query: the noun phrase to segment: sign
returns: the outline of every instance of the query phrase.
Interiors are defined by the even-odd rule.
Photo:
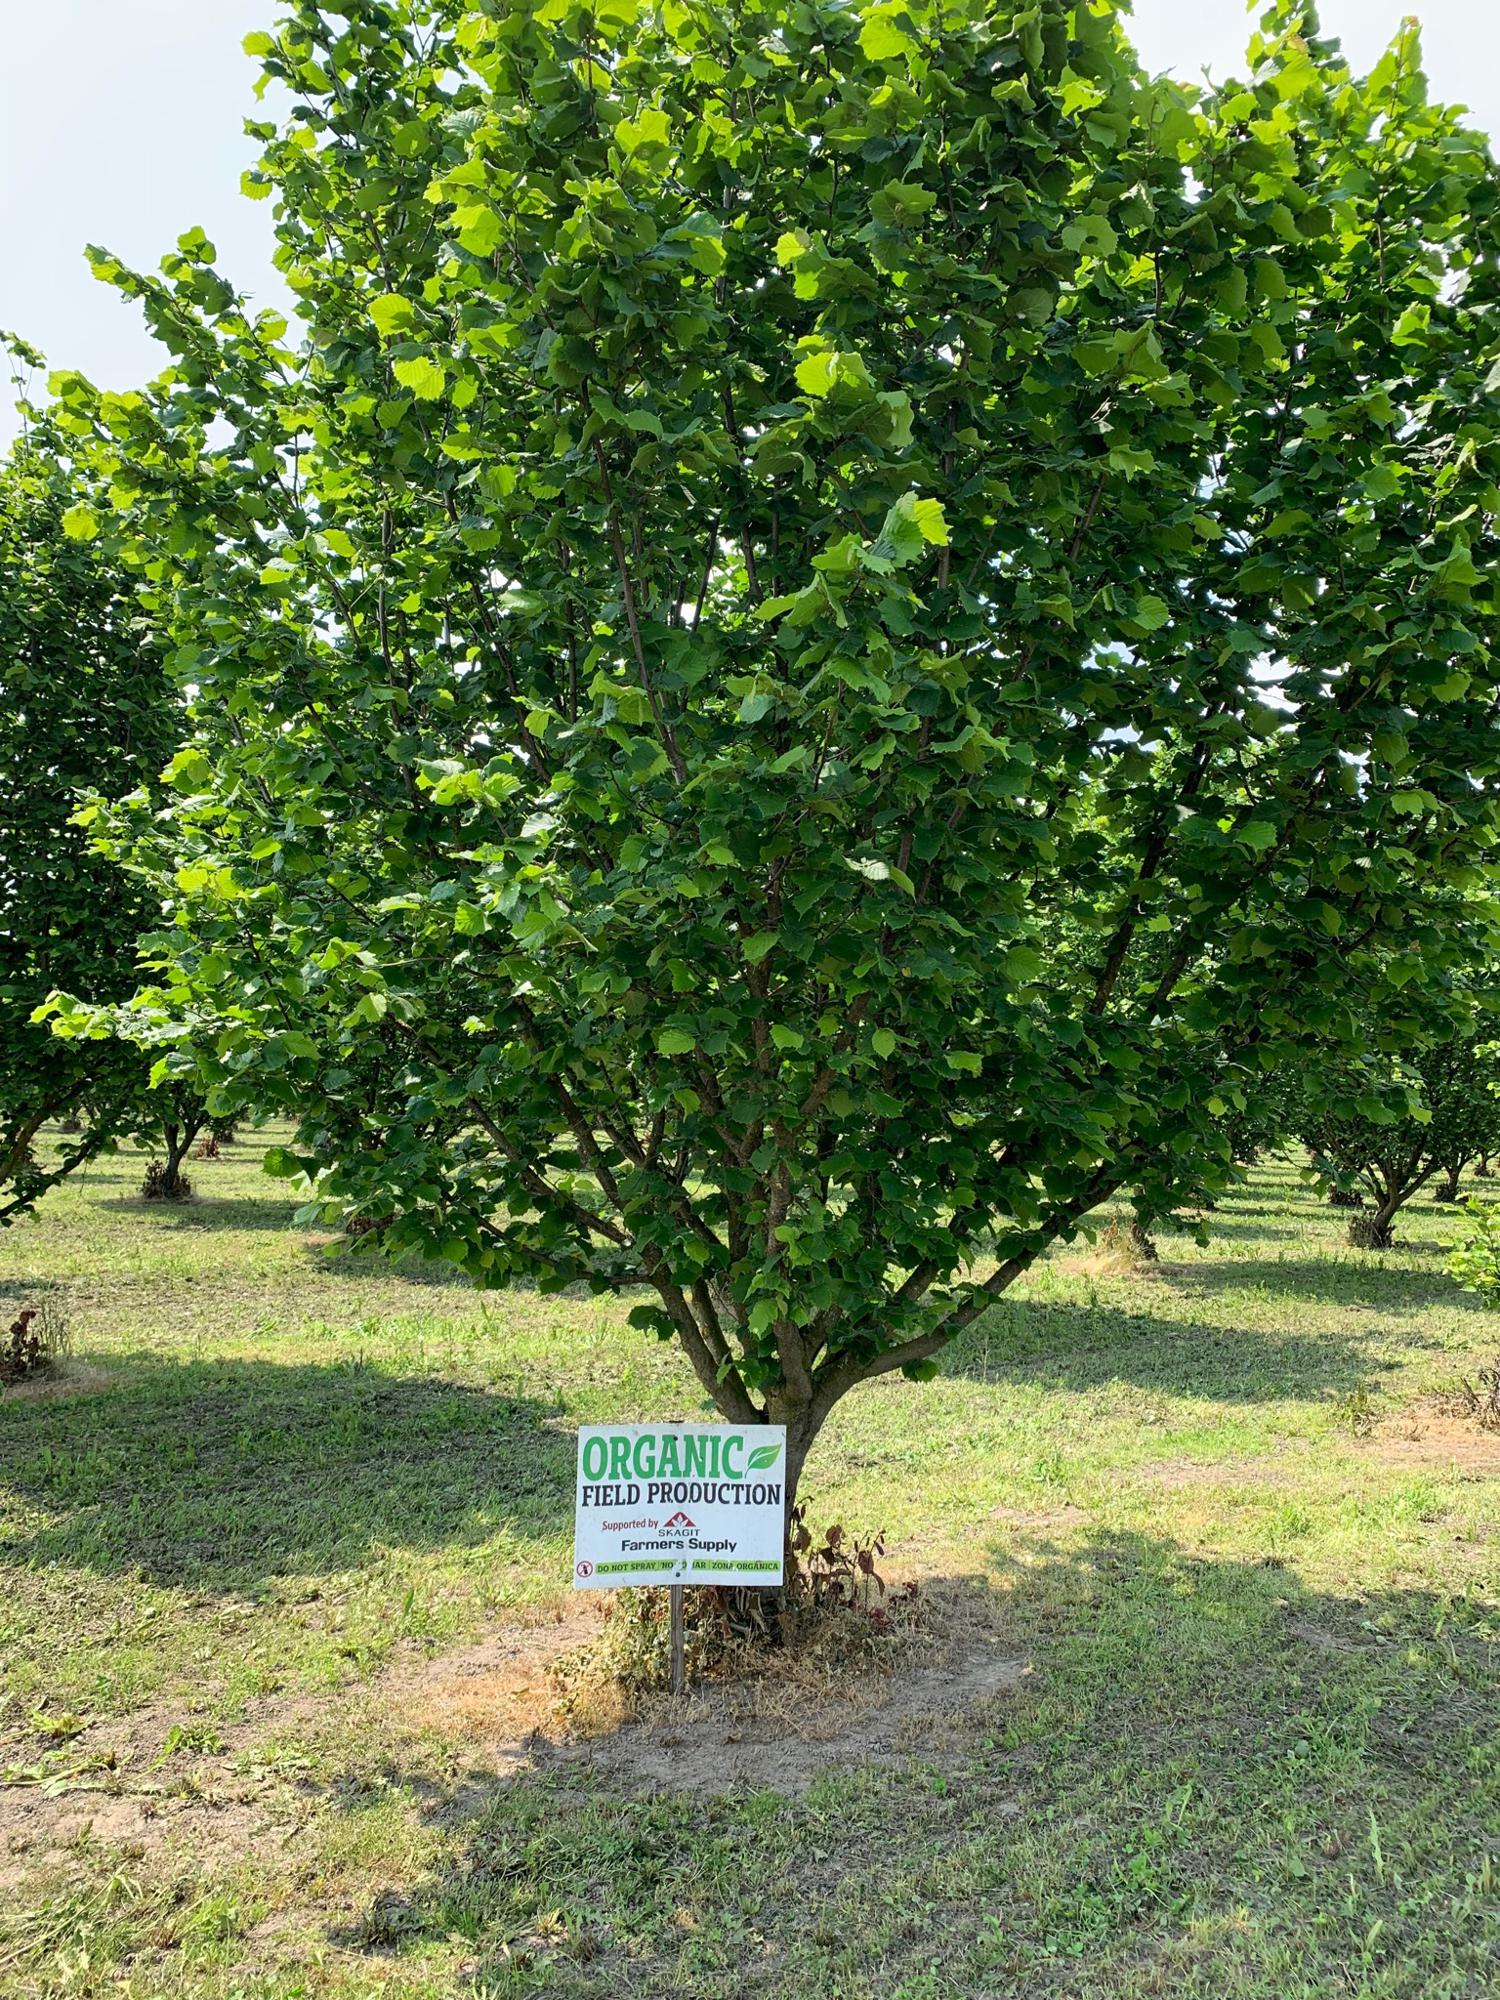
[[[588,1426],[579,1431],[575,1535],[574,1587],[586,1589],[634,1586],[698,1584],[776,1587],[783,1583],[786,1428],[712,1424],[675,1426]]]

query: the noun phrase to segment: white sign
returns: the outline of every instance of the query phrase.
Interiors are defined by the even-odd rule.
[[[574,1586],[586,1589],[685,1583],[777,1587],[783,1582],[786,1428],[713,1424],[676,1426],[588,1426],[579,1432],[575,1538]]]

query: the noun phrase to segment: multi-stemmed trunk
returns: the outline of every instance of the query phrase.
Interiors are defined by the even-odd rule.
[[[1375,1211],[1358,1214],[1349,1224],[1347,1235],[1352,1247],[1369,1250],[1386,1250],[1394,1245],[1393,1219],[1401,1204],[1397,1202],[1382,1203]]]
[[[166,1151],[166,1162],[161,1184],[164,1198],[174,1200],[183,1199],[188,1191],[182,1175],[182,1164],[191,1146],[193,1134],[186,1126],[169,1123],[162,1128]]]
[[[1412,1178],[1371,1180],[1375,1201],[1374,1209],[1351,1218],[1347,1238],[1353,1247],[1371,1250],[1386,1250],[1394,1245],[1394,1219],[1401,1209],[1426,1183],[1437,1169],[1431,1164]]]
[[[206,1111],[194,1100],[189,1099],[189,1109],[179,1111],[165,1120],[160,1128],[166,1156],[162,1167],[149,1169],[145,1186],[148,1198],[174,1201],[185,1200],[192,1191],[182,1172],[183,1163],[196,1139],[208,1121]]]
[[[1436,1192],[1435,1200],[1445,1203],[1457,1203],[1461,1197],[1461,1177],[1463,1169],[1467,1162],[1461,1159],[1450,1164],[1446,1177]]]

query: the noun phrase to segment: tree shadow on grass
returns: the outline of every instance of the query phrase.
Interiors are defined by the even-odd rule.
[[[1375,1349],[1376,1329],[1368,1336],[1312,1331],[1305,1333],[1233,1328],[1126,1309],[1115,1302],[1092,1305],[1013,1296],[1002,1298],[946,1351],[940,1363],[943,1372],[981,1381],[1005,1380],[1071,1392],[1123,1381],[1172,1395],[1233,1402],[1289,1398],[1310,1399],[1367,1386],[1399,1365]],[[1180,1266],[1181,1272],[1218,1271],[1224,1266]]]
[[[281,1575],[354,1569],[378,1547],[431,1548],[478,1544],[504,1529],[541,1541],[566,1525],[573,1481],[574,1443],[538,1401],[433,1378],[397,1378],[365,1363],[290,1366],[233,1360],[179,1364],[131,1359],[111,1363],[115,1384],[104,1394],[0,1408],[0,1551],[0,1563],[84,1567],[111,1574],[138,1571],[155,1584],[248,1592]]]
[[[273,1197],[218,1196],[187,1168],[195,1192],[187,1199],[179,1202],[148,1201],[138,1193],[95,1197],[95,1206],[147,1215],[164,1231],[251,1232],[296,1233],[296,1205]]]
[[[330,1235],[306,1244],[306,1254],[324,1277],[367,1284],[374,1280],[398,1280],[407,1284],[430,1288],[473,1291],[472,1281],[458,1266],[442,1259],[429,1258],[414,1250],[391,1256],[377,1250],[361,1250]]]
[[[486,1766],[483,1744],[465,1743],[458,1778],[394,1757],[349,1775],[335,1793],[334,1812],[404,1795],[428,1827],[437,1859],[423,1882],[377,1893],[332,1942],[385,1967],[449,1946],[462,1953],[464,1981],[499,1997],[551,1991],[575,2000],[641,2000],[668,1991],[726,2000],[765,1990],[791,2000],[827,1995],[1161,1994],[1294,1993],[1316,2000],[1356,1991],[1406,2000],[1490,1991],[1500,1914],[1488,1880],[1500,1795],[1492,1748],[1500,1721],[1500,1681],[1482,1610],[1420,1588],[1364,1595],[1311,1589],[1280,1564],[1198,1558],[1165,1538],[1096,1532],[1066,1545],[995,1545],[994,1643],[1029,1669],[1013,1686],[917,1734],[910,1759],[881,1767],[847,1755],[800,1799],[741,1785],[716,1797],[654,1791],[582,1765]]]
[[[1444,1268],[1418,1269],[1382,1258],[1381,1254],[1350,1250],[1338,1256],[1233,1258],[1174,1266],[1168,1279],[1183,1295],[1205,1295],[1234,1290],[1260,1290],[1325,1307],[1359,1305],[1398,1317],[1438,1304],[1466,1312],[1483,1310],[1473,1295],[1465,1292]],[[1418,1245],[1397,1243],[1397,1253],[1418,1249]]]
[[[1210,1241],[1219,1236],[1246,1236],[1259,1240],[1305,1240],[1305,1230],[1266,1223],[1255,1219],[1243,1220],[1239,1214],[1222,1209],[1204,1212],[1203,1219]],[[1152,1232],[1163,1252],[1168,1252],[1172,1245],[1194,1241],[1192,1231],[1172,1229],[1159,1224]]]

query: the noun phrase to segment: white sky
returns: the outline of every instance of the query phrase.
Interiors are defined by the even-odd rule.
[[[270,203],[249,203],[238,192],[239,175],[257,150],[240,132],[244,117],[258,114],[251,90],[256,69],[239,47],[246,32],[273,23],[277,0],[52,0],[27,6],[6,6],[5,51],[0,67],[0,328],[13,328],[45,351],[54,367],[77,367],[107,387],[124,388],[145,379],[162,364],[135,313],[91,277],[82,255],[86,242],[102,243],[130,263],[151,268],[184,230],[200,224],[219,247],[221,270],[264,302],[284,302],[270,259]],[[1322,0],[1323,30],[1341,35],[1358,66],[1369,68],[1406,13],[1416,11],[1424,22],[1428,71],[1439,95],[1471,106],[1477,124],[1500,132],[1500,0]],[[1252,22],[1240,0],[1135,0],[1135,38],[1148,66],[1196,79],[1205,66],[1220,76],[1237,66]],[[9,396],[0,382],[0,440],[13,430]]]

